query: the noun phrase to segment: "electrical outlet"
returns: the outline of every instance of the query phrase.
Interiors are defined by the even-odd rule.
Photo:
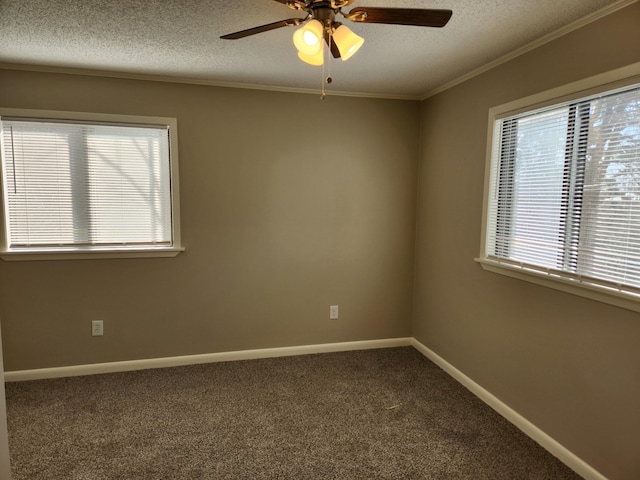
[[[103,336],[103,321],[101,320],[93,320],[92,323],[92,336]]]
[[[337,305],[332,305],[334,306],[330,306],[330,319],[334,320],[339,318],[339,306]]]

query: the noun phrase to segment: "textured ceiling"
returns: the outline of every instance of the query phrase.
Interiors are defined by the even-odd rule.
[[[216,83],[242,84],[288,89],[319,89],[322,82],[322,68],[309,66],[298,60],[291,38],[295,27],[286,27],[238,40],[220,40],[219,35],[302,15],[273,0],[0,0],[0,62],[6,64],[22,64],[180,77]],[[365,38],[365,44],[357,54],[346,62],[335,60],[330,62],[332,82],[330,90],[378,96],[421,98],[439,87],[599,10],[629,4],[629,0],[359,0],[343,10],[348,11],[356,6],[453,9],[453,18],[443,29],[407,26],[353,23],[345,21],[353,31]]]

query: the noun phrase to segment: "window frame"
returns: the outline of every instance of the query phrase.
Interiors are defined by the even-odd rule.
[[[7,203],[5,192],[4,175],[0,173],[0,186],[3,198],[0,204],[0,258],[6,261],[39,260],[60,260],[126,258],[174,257],[184,250],[181,241],[178,153],[177,118],[131,115],[44,110],[9,108],[0,108],[0,117],[18,117],[27,119],[114,124],[137,126],[168,127],[169,135],[170,199],[171,228],[172,245],[152,247],[148,246],[115,248],[110,246],[103,247],[81,248],[77,247],[51,248],[10,249],[7,236],[5,211]]]
[[[612,283],[604,281],[593,282],[565,276],[526,264],[517,265],[512,262],[504,262],[486,256],[489,221],[489,199],[493,174],[493,154],[494,146],[498,146],[499,130],[497,121],[506,117],[551,106],[565,102],[632,85],[640,82],[640,62],[614,70],[497,106],[490,108],[488,118],[488,126],[486,152],[480,249],[480,255],[474,259],[484,270],[517,279],[630,310],[640,312],[640,295],[631,292],[621,291]]]

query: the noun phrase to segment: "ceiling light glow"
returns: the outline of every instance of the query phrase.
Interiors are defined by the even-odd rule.
[[[300,53],[309,56],[317,55],[318,52],[322,50],[323,26],[321,22],[315,19],[308,22],[294,33],[293,38],[294,44]]]

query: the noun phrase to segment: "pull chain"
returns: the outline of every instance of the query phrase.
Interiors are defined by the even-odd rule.
[[[332,58],[331,49],[333,40],[332,31],[330,28],[329,33],[329,39],[327,51],[326,56],[328,62],[325,62],[323,57],[322,72],[322,87],[321,100],[324,100],[326,97],[325,82],[326,77],[326,84],[332,84],[331,69],[331,62]],[[325,63],[329,63],[328,64],[328,74],[325,78]],[[325,56],[325,50],[323,46],[323,56]]]
[[[328,63],[328,75],[326,81],[327,85],[332,83],[331,70],[331,64],[333,56],[332,54],[333,38],[333,30],[330,30],[329,34]]]
[[[326,96],[324,79],[325,77],[325,64],[326,62],[324,61],[325,53],[324,44],[323,46],[323,60],[322,67],[321,88],[321,94],[320,98],[321,100],[325,100]]]

